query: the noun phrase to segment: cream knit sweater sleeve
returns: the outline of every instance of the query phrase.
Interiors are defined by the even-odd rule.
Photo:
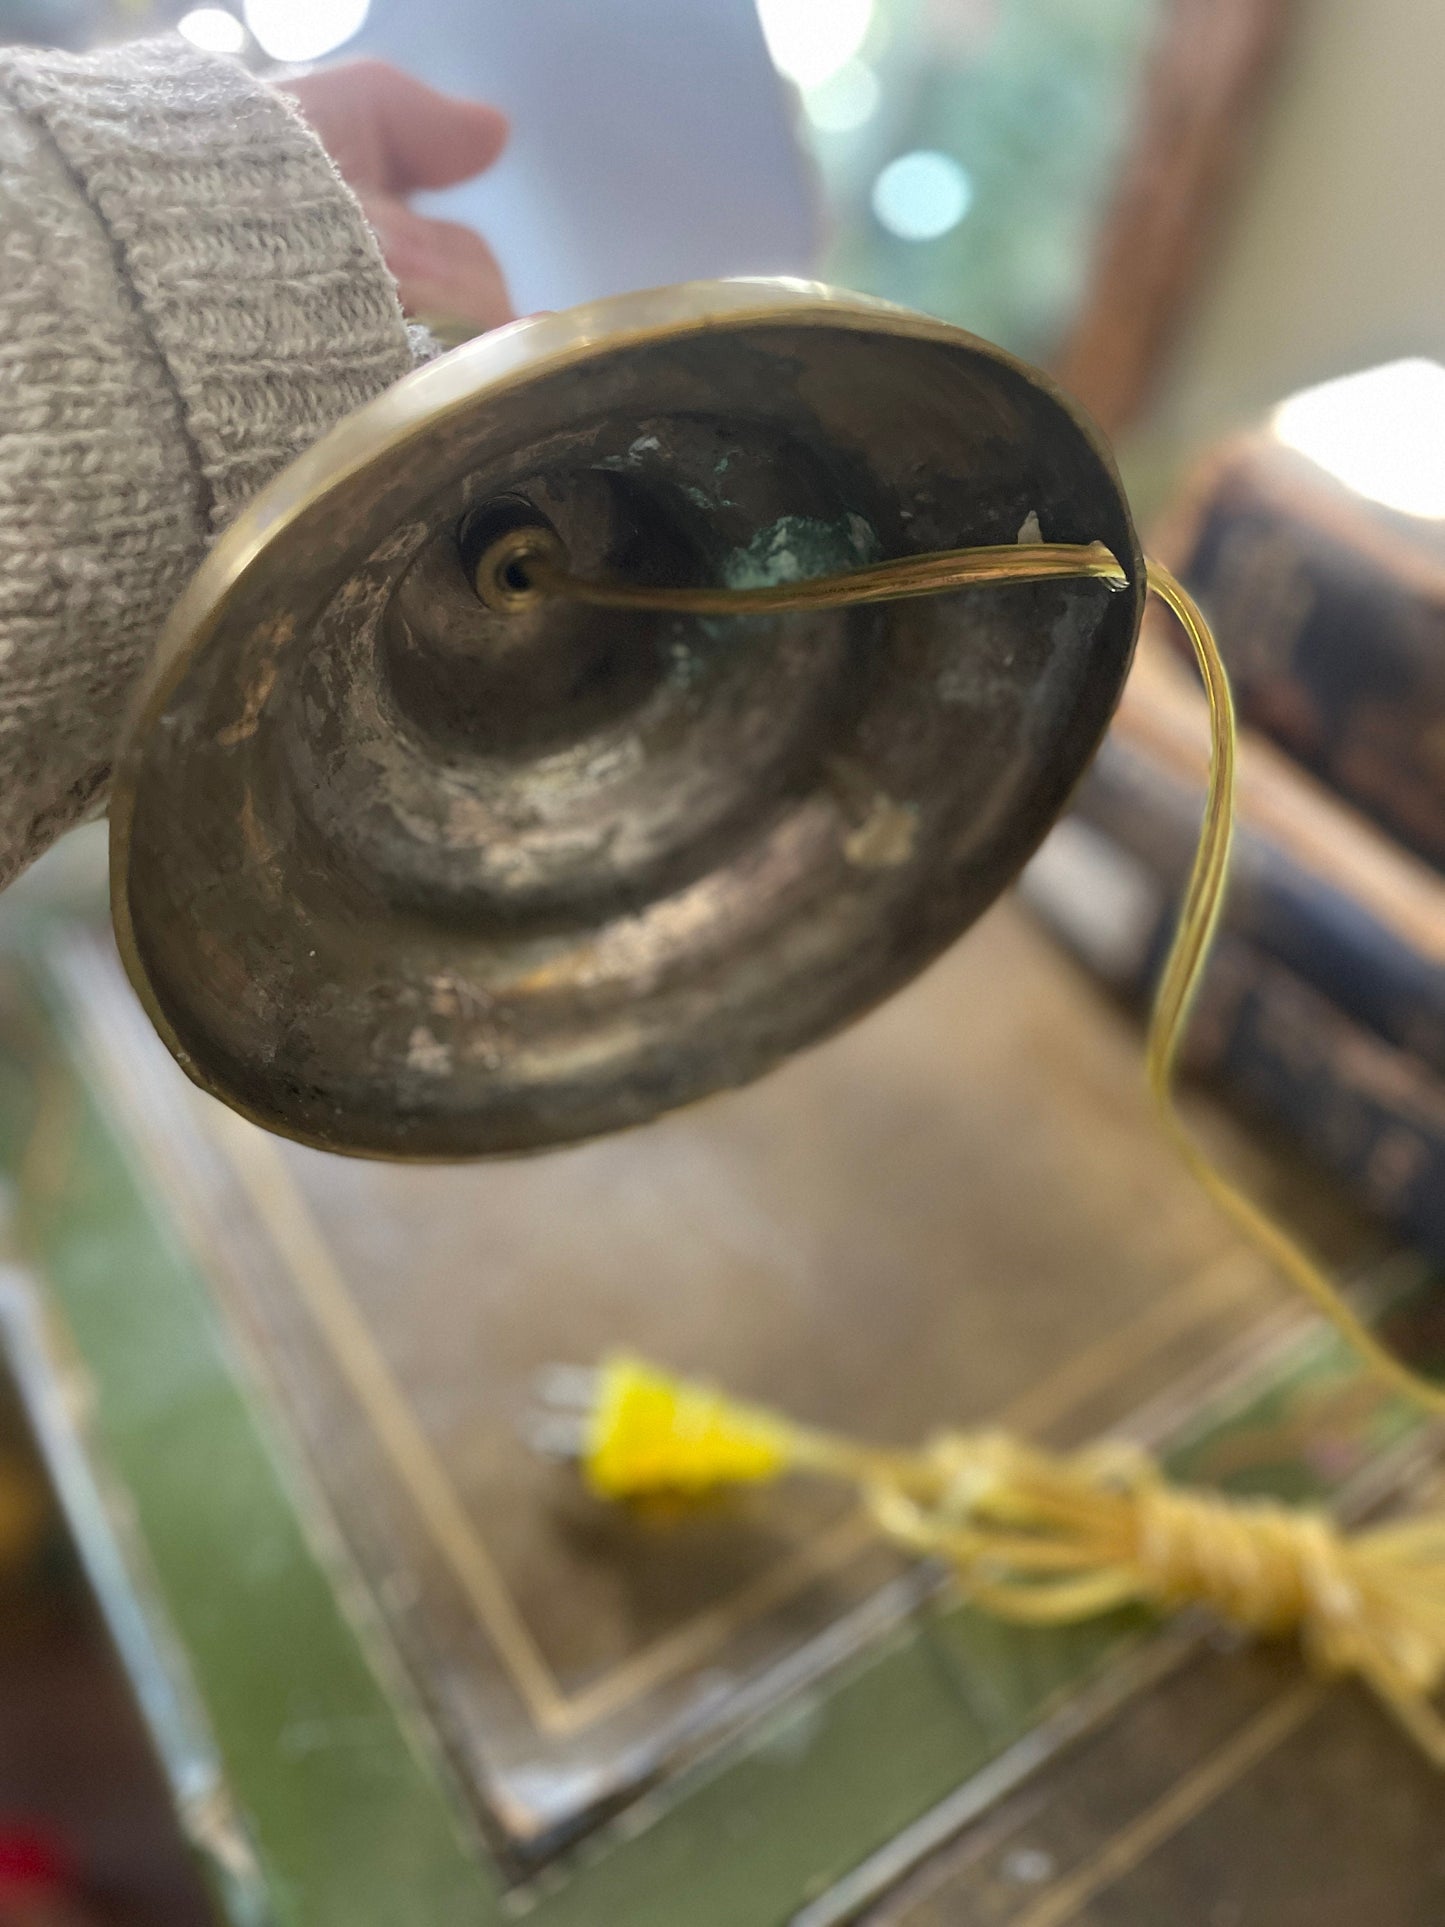
[[[292,105],[232,63],[166,40],[84,57],[0,49],[0,886],[104,800],[117,729],[132,685],[172,605],[213,537],[277,470],[341,416],[408,371],[414,356],[392,283],[358,206]]]

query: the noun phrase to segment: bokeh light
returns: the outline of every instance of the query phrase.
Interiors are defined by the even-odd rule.
[[[246,29],[236,15],[223,8],[207,6],[194,9],[184,14],[176,23],[176,31],[194,46],[204,51],[225,54],[234,54],[242,51],[246,43]]]
[[[840,134],[851,132],[864,125],[877,112],[881,97],[880,83],[872,68],[860,59],[852,59],[827,81],[806,95],[806,111],[813,125],[823,132]]]
[[[806,91],[822,86],[859,53],[868,35],[874,12],[873,0],[758,0],[759,17],[772,59],[779,70]]]
[[[1302,391],[1277,407],[1272,422],[1275,437],[1325,470],[1350,489],[1386,507],[1419,517],[1445,518],[1445,367],[1428,359],[1410,357]]]
[[[973,184],[962,166],[953,157],[935,150],[918,150],[896,157],[878,175],[872,191],[872,209],[881,226],[898,238],[913,241],[938,239],[960,223],[973,201]]]
[[[264,52],[277,61],[296,63],[319,59],[343,45],[359,31],[368,16],[370,0],[244,0],[245,23]]]

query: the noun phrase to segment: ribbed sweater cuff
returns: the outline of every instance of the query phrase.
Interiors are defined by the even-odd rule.
[[[334,422],[409,370],[415,358],[390,277],[358,205],[294,107],[231,60],[196,52],[176,38],[108,50],[103,57],[7,53],[4,85],[16,104],[44,126],[115,246],[119,268],[174,385],[204,490],[211,529],[222,528],[259,488]]]

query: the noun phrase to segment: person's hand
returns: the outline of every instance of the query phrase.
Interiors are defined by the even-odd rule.
[[[361,203],[398,285],[403,307],[414,316],[466,321],[487,329],[513,319],[504,277],[490,249],[474,231],[459,224],[423,217],[407,204],[413,190],[443,187],[469,178],[491,165],[505,145],[507,119],[495,108],[443,94],[383,62],[359,60],[286,81],[285,86]]]

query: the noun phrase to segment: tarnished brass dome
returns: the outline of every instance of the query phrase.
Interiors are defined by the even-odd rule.
[[[343,424],[275,481],[217,546],[177,608],[126,736],[113,801],[113,917],[130,976],[175,1055],[197,1081],[268,1127],[341,1152],[452,1159],[527,1150],[607,1132],[752,1077],[886,997],[960,934],[1012,877],[1054,819],[1098,743],[1127,672],[1144,596],[1144,568],[1120,483],[1100,439],[1038,373],[945,324],[801,283],[731,282],[664,290],[513,325],[426,366]],[[506,597],[507,581],[475,581],[500,532],[535,528],[581,575],[645,584],[755,586],[943,548],[1033,540],[1106,544],[1125,568],[1124,593],[1087,579],[976,586],[928,599],[740,618],[639,612]]]

